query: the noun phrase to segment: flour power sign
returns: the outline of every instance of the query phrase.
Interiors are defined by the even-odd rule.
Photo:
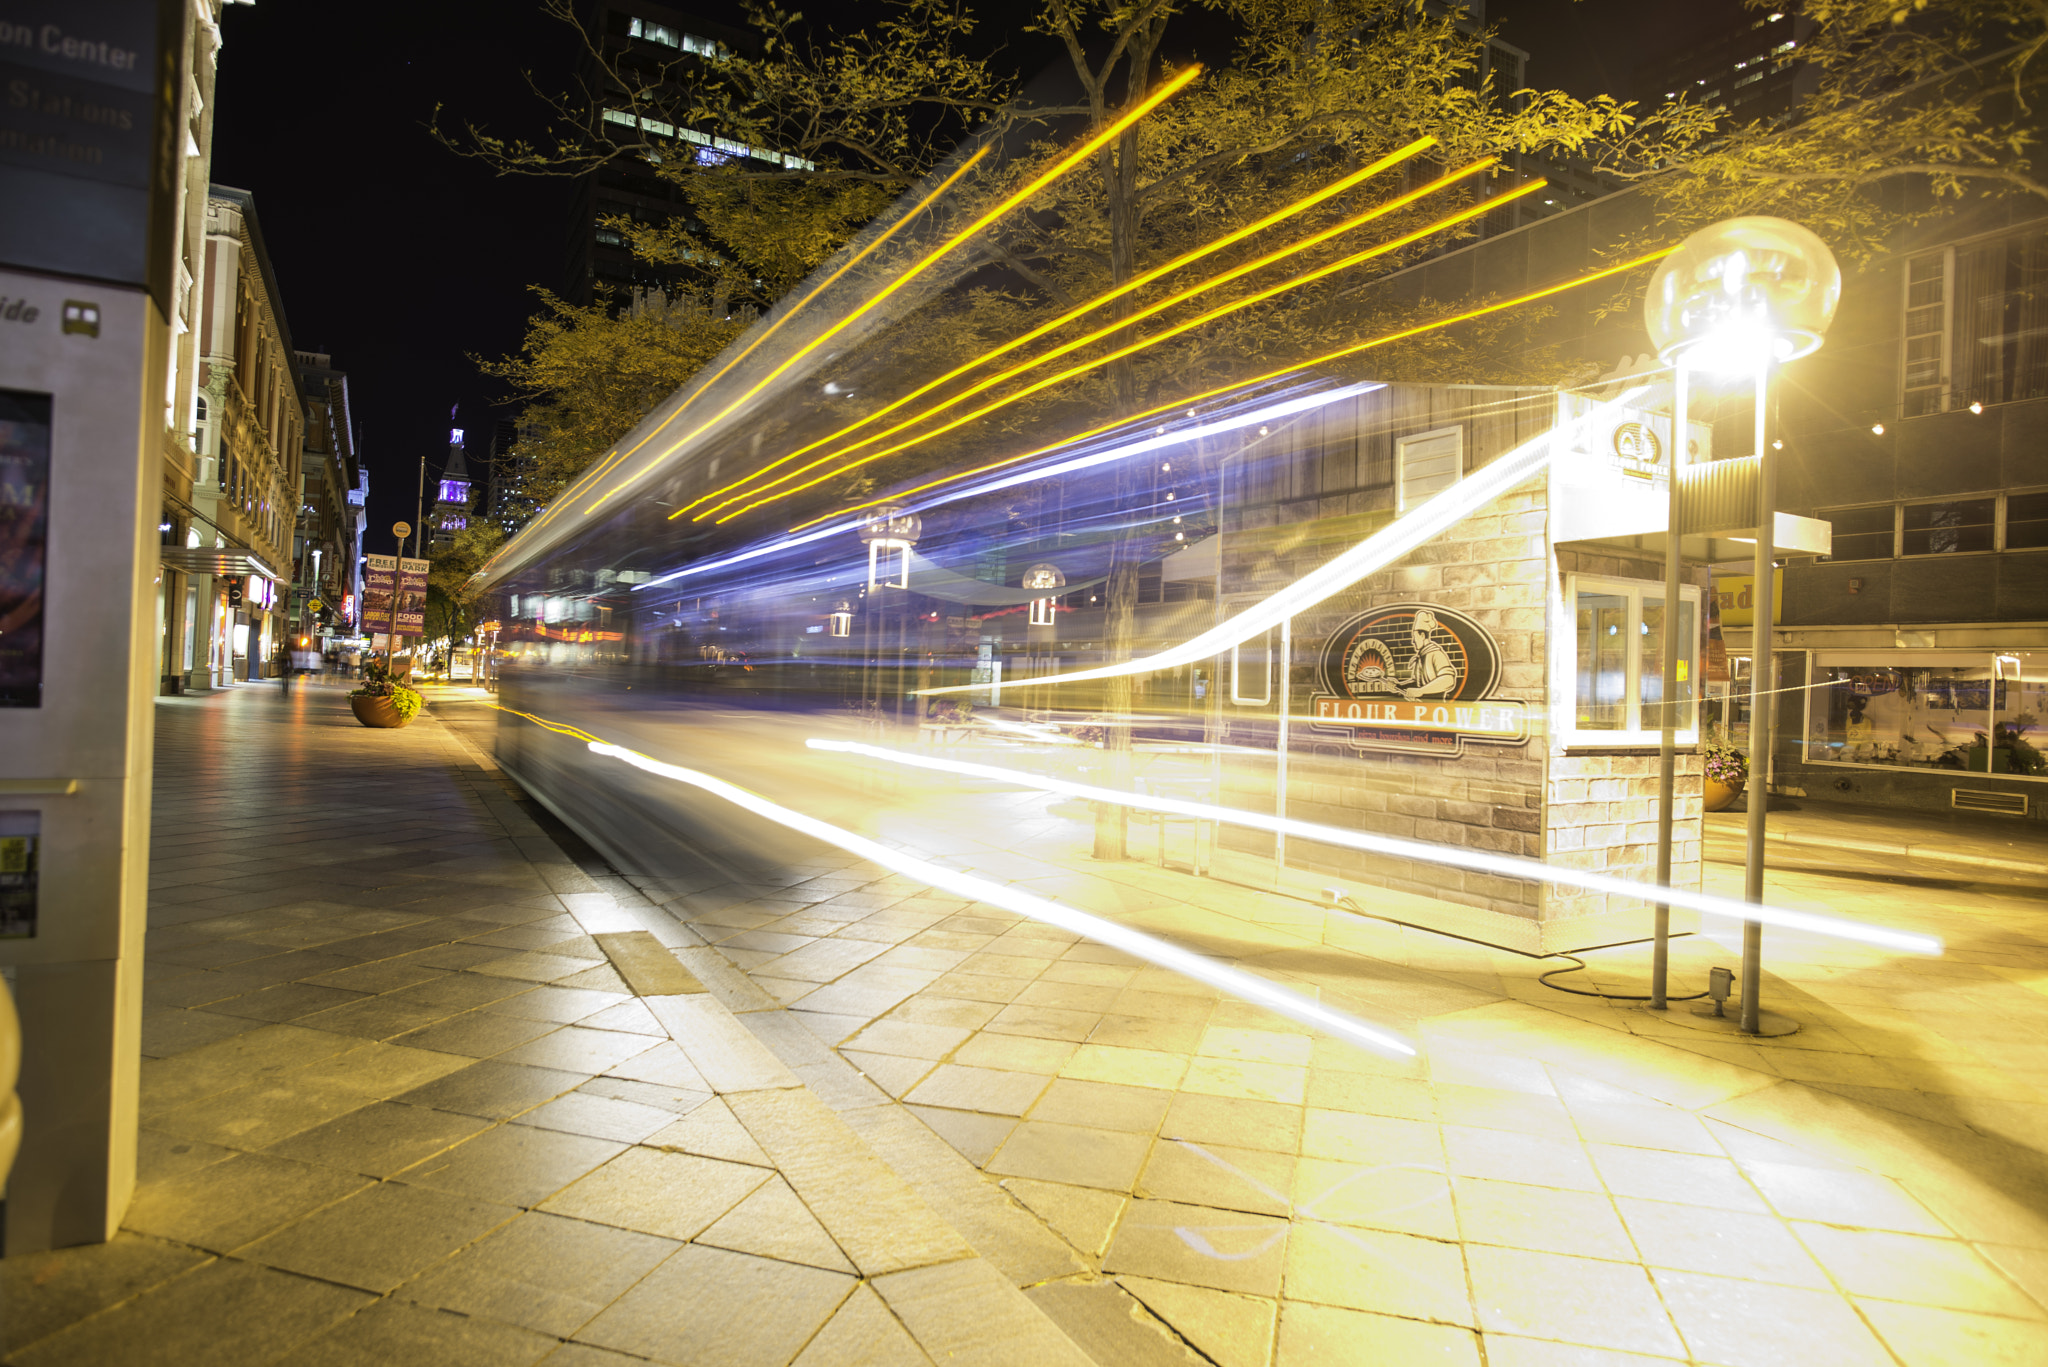
[[[1358,751],[1389,751],[1457,758],[1469,741],[1518,746],[1528,739],[1528,704],[1495,696],[1502,672],[1498,642],[1477,622],[1460,612],[1433,604],[1407,603],[1377,608],[1346,621],[1325,641],[1318,667],[1318,690],[1312,696],[1312,729],[1343,734]]]

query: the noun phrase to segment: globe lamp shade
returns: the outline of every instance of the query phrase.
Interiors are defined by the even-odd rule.
[[[1841,291],[1841,273],[1831,251],[1815,234],[1800,225],[1775,217],[1753,216],[1725,220],[1698,230],[1663,260],[1652,279],[1645,300],[1646,324],[1659,358],[1695,370],[1722,373],[1753,372],[1761,363],[1790,361],[1818,349],[1836,309]]]
[[[1032,566],[1024,572],[1021,582],[1022,587],[1027,590],[1055,589],[1065,587],[1067,580],[1063,572],[1057,567],[1049,563],[1041,562]]]

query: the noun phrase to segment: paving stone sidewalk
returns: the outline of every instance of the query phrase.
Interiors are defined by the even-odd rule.
[[[1773,900],[1937,931],[1950,952],[1930,960],[1771,932],[1765,1000],[1805,1026],[1784,1040],[1737,1040],[1536,981],[1558,965],[1160,870],[1066,859],[1081,829],[1030,797],[948,795],[918,831],[936,855],[1115,917],[1404,1030],[1423,1054],[1392,1064],[1091,942],[932,891],[825,849],[763,883],[616,876],[571,858],[479,753],[431,719],[396,735],[352,728],[333,693],[245,692],[166,705],[144,1188],[124,1237],[106,1248],[0,1262],[0,1325],[12,1363],[1079,1362],[1277,1367],[1435,1362],[1492,1367],[1856,1363],[1934,1367],[2048,1362],[2048,907],[2035,880],[1982,886],[1773,855]],[[1593,953],[1579,983],[1640,991],[1640,950]],[[653,992],[643,974],[650,940],[708,992]],[[1678,980],[1695,985],[1728,945],[1699,936],[1675,944]]]
[[[1535,1367],[1686,1362],[1774,1367],[1829,1363],[1950,1367],[2048,1362],[2048,900],[2038,880],[1803,849],[1774,852],[1768,889],[1772,902],[1936,933],[1949,947],[1936,959],[1775,930],[1766,934],[1765,1003],[1803,1026],[1786,1038],[1750,1039],[1696,1028],[1690,1015],[1555,991],[1537,977],[1565,966],[1132,862],[1089,861],[1087,812],[1037,794],[967,783],[841,787],[798,779],[785,785],[811,815],[899,839],[917,853],[1111,917],[1400,1031],[1422,1048],[1411,1062],[1366,1053],[1150,964],[987,906],[964,906],[849,859],[835,875],[718,883],[706,877],[632,879],[785,1009],[744,1017],[765,1041],[822,1079],[836,1056],[902,1107],[855,1085],[813,1089],[1099,1362],[1205,1359],[1229,1367],[1344,1367],[1419,1362]],[[745,769],[743,721],[706,728],[641,708],[579,718],[656,756],[757,780],[778,764]],[[1640,944],[1593,952],[1565,984],[1640,994],[1649,954]],[[1733,925],[1673,943],[1676,991],[1699,991],[1710,965],[1739,962]],[[1066,1275],[996,1220],[990,1184],[1057,1234],[1081,1267]],[[573,742],[522,730],[507,752],[534,766],[567,764]],[[461,710],[451,694],[446,714],[485,746],[505,715]],[[714,821],[719,803],[687,794],[654,820]],[[761,848],[794,848],[766,823],[722,829]],[[935,1161],[947,1146],[981,1172],[973,1183]],[[1715,864],[1708,887],[1738,893],[1740,869]]]
[[[623,880],[580,869],[517,790],[471,758],[430,715],[403,732],[359,728],[341,687],[246,688],[159,704],[139,1190],[112,1244],[0,1260],[0,1358],[9,1364],[406,1364],[585,1367],[645,1360],[674,1364],[1087,1363],[1088,1358],[808,1086],[859,1084],[850,1066],[799,1078],[733,1014],[774,1004]],[[1057,1254],[1056,1238],[1031,1228],[1021,1240]]]

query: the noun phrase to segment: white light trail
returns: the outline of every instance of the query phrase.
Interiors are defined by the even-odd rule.
[[[1575,430],[1586,430],[1596,417],[1633,402],[1649,390],[1639,385],[1566,425],[1553,427],[1450,486],[1419,507],[1278,592],[1211,629],[1159,653],[1126,662],[1005,682],[1005,688],[1085,681],[1154,672],[1204,660],[1267,631],[1382,568],[1547,468],[1556,450]],[[970,691],[982,685],[969,684],[916,690],[916,697]]]
[[[1386,387],[1373,381],[1305,395],[1193,427],[1184,427],[1129,443],[1066,459],[1053,465],[1032,467],[985,483],[951,491],[907,506],[910,512],[920,512],[960,499],[974,497],[1012,486],[1152,452],[1260,423],[1270,422]],[[861,527],[867,519],[856,516],[775,540],[768,544],[673,571],[633,586],[635,592],[657,588],[686,577],[702,574],[804,545]]]
[[[860,743],[811,738],[805,743],[810,749],[863,755],[901,765],[992,780],[1090,800],[1217,821],[1363,851],[1684,907],[1697,911],[1927,955],[1941,955],[1944,946],[1939,938],[1816,914],[1628,880],[1515,856],[1456,848],[1350,830],[1210,804],[1100,787],[977,762],[927,757]]]
[[[945,867],[788,808],[731,783],[703,773],[658,761],[625,747],[594,740],[587,743],[593,753],[614,758],[646,772],[699,789],[785,827],[965,898],[996,906],[1107,945],[1258,1004],[1277,1013],[1395,1057],[1414,1057],[1416,1049],[1397,1035],[1320,1004],[1258,976],[1221,964],[1129,927],[1002,884]]]

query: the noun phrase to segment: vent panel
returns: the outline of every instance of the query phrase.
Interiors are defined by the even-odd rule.
[[[1951,794],[1952,809],[2019,816],[2028,815],[2029,799],[2025,793],[1981,790],[1952,789]]]

